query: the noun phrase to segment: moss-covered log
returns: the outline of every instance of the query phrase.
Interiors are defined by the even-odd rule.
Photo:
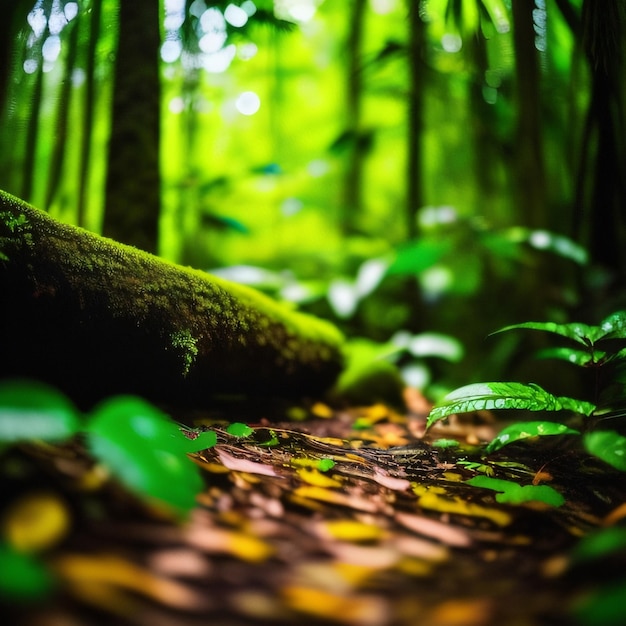
[[[316,394],[331,386],[341,367],[341,334],[329,323],[294,311],[249,288],[225,281],[198,270],[178,266],[136,249],[56,221],[43,212],[4,192],[0,192],[0,377],[18,376],[32,377],[52,383],[82,402],[89,402],[114,393],[137,393],[155,401],[198,406],[207,403],[214,394],[271,394],[285,396]]]

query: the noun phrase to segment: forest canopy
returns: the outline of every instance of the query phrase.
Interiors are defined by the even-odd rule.
[[[626,154],[624,60],[625,9],[623,0],[301,0],[120,2],[116,0],[21,0],[3,4],[0,100],[0,187],[61,219],[185,264],[253,285],[339,324],[349,337],[361,338],[354,351],[393,358],[419,385],[484,378],[514,365],[517,344],[513,340],[498,350],[484,339],[495,327],[531,319],[597,319],[624,304],[619,286],[626,273],[624,220]]]

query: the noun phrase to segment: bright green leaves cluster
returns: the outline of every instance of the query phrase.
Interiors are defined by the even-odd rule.
[[[546,358],[554,358],[566,361],[581,366],[591,366],[603,364],[610,360],[626,358],[626,311],[620,311],[612,314],[605,319],[597,326],[578,323],[565,324],[528,322],[505,327],[499,330],[495,334],[511,330],[522,329],[537,330],[551,333],[585,346],[584,350],[566,347],[558,347],[542,351],[539,356]],[[611,340],[620,340],[624,342],[618,350],[604,349],[603,343],[607,344]]]
[[[497,492],[495,498],[497,502],[517,505],[529,502],[541,502],[551,506],[558,507],[564,504],[565,500],[562,495],[553,488],[547,485],[525,485],[523,486],[511,481],[489,477],[489,476],[480,475],[474,477],[467,481],[467,484],[476,487],[493,490]]]
[[[198,470],[187,454],[210,448],[218,442],[215,431],[183,431],[164,413],[146,401],[133,396],[118,396],[105,401],[84,417],[62,393],[41,383],[17,380],[0,383],[0,444],[12,444],[19,441],[38,440],[53,442],[66,440],[78,433],[84,433],[88,447],[95,458],[131,490],[169,506],[175,513],[185,515],[195,504],[195,498],[203,486]],[[239,436],[243,436],[247,425],[239,425]]]
[[[432,409],[427,421],[427,427],[453,414],[483,410],[516,409],[531,411],[567,411],[588,418],[594,415],[597,406],[591,402],[565,397],[554,396],[536,384],[525,384],[514,382],[491,382],[471,384],[457,389],[449,394]],[[576,343],[577,347],[561,346],[542,351],[539,356],[560,359],[579,366],[597,368],[611,362],[626,363],[626,311],[618,311],[609,316],[596,326],[579,323],[565,324],[530,322],[508,326],[495,333],[521,329],[547,332]],[[547,420],[517,423],[504,429],[487,445],[485,452],[489,454],[511,443],[531,438],[547,436],[580,435],[579,431],[562,424]],[[614,431],[590,430],[582,436],[584,448],[613,467],[626,472],[626,438]]]

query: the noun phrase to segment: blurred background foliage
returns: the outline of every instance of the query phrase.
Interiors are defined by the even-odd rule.
[[[541,366],[525,373],[520,338],[488,339],[486,335],[504,325],[528,320],[595,321],[624,304],[626,269],[626,145],[624,59],[625,1],[580,0],[169,0],[2,0],[0,67],[0,187],[64,220],[187,264],[259,287],[280,299],[335,321],[352,339],[352,355],[361,364],[376,358],[397,363],[411,383],[433,390],[479,380],[515,377],[542,381]],[[567,392],[568,375],[550,383],[557,393]]]

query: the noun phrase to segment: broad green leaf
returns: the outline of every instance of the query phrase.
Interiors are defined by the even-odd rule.
[[[585,448],[589,453],[601,459],[608,464],[617,469],[622,471],[626,471],[626,438],[615,431],[596,430],[585,434],[583,440]]]
[[[491,453],[511,443],[533,437],[572,434],[580,435],[579,431],[570,428],[565,425],[559,423],[542,421],[533,421],[513,424],[503,429],[486,447],[486,452]]]
[[[600,326],[602,332],[604,333],[601,338],[604,339],[626,339],[626,311],[619,311],[613,313],[603,320]]]
[[[493,335],[512,330],[522,329],[537,330],[548,332],[567,338],[587,346],[593,344],[598,334],[598,328],[581,323],[559,324],[551,322],[526,322],[518,324],[510,325],[491,333]]]
[[[41,599],[50,593],[54,585],[53,577],[45,565],[31,556],[17,551],[4,544],[0,544],[0,596],[11,602],[30,602]]]
[[[581,246],[568,237],[545,230],[534,230],[522,227],[514,227],[504,231],[509,240],[518,243],[523,242],[538,250],[543,250],[551,252],[559,256],[573,261],[581,265],[587,264],[589,257],[588,252]]]
[[[251,427],[244,423],[234,422],[229,425],[226,430],[231,436],[242,438],[250,436],[254,431]]]
[[[611,555],[618,551],[626,551],[626,527],[615,526],[602,529],[592,533],[581,540],[575,547],[572,553],[572,557],[575,562],[583,562]]]
[[[513,382],[491,382],[487,383],[477,383],[465,386],[455,390],[449,394],[432,409],[428,418],[427,427],[444,418],[455,413],[462,413],[482,410],[519,409],[534,411],[544,410],[548,411],[571,410],[588,415],[592,413],[595,408],[593,404],[565,397],[556,397],[535,384],[525,384]]]
[[[586,351],[563,347],[556,347],[541,350],[536,354],[537,358],[548,359],[552,358],[565,361],[575,365],[583,367],[595,365],[602,361],[607,357],[607,353],[603,351],[599,351],[594,349]]]
[[[59,441],[69,438],[80,429],[80,415],[68,398],[55,389],[39,382],[20,380],[8,380],[0,383],[0,441],[9,442],[38,439],[49,441]]]
[[[198,471],[186,453],[200,445],[197,440],[189,440],[166,415],[145,401],[131,396],[120,396],[106,401],[94,409],[87,433],[88,444],[93,454],[128,487],[139,493],[164,502],[180,513],[187,513],[195,504],[196,495],[204,487]]]
[[[542,502],[551,506],[560,507],[565,501],[564,497],[552,487],[545,485],[527,485],[523,486],[511,481],[493,478],[488,476],[481,475],[473,477],[465,483],[477,487],[488,489],[499,492],[495,497],[497,502],[501,503],[516,504],[521,504],[527,502]]]
[[[522,329],[539,330],[552,333],[572,340],[587,346],[593,346],[597,341],[612,339],[626,339],[626,311],[620,311],[612,314],[603,320],[600,325],[595,326],[579,323],[558,324],[550,322],[529,322],[507,326],[496,331],[492,334],[518,329]]]

